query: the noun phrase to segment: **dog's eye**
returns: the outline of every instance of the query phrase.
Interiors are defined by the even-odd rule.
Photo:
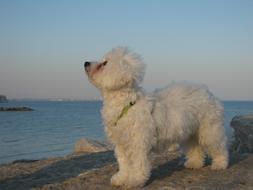
[[[103,64],[104,67],[107,63],[107,61],[105,61],[101,64]]]

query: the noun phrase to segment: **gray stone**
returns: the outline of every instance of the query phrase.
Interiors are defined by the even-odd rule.
[[[108,143],[107,142],[99,141],[91,139],[81,139],[75,144],[74,153],[75,154],[86,153],[97,152],[101,152],[105,151],[112,150],[112,146]]]
[[[241,153],[253,153],[253,115],[248,115],[244,116],[236,116],[232,119],[231,124],[231,126],[234,130],[234,135],[235,141],[233,145],[233,149],[238,152]]]

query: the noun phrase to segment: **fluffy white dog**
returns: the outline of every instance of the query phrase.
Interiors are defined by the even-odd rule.
[[[104,102],[102,112],[106,133],[110,141],[115,147],[115,151],[120,170],[110,179],[112,184],[118,186],[136,187],[144,185],[150,176],[151,166],[148,157],[151,150],[162,147],[164,151],[172,144],[179,143],[185,151],[186,157],[185,167],[194,169],[203,167],[206,153],[212,158],[211,169],[217,170],[226,168],[228,164],[228,154],[226,146],[226,138],[224,133],[223,120],[223,108],[220,103],[209,91],[206,87],[193,85],[181,84],[174,84],[169,88],[156,92],[151,96],[146,96],[139,85],[143,79],[145,66],[139,56],[125,48],[116,48],[107,53],[101,61],[97,62],[85,62],[85,70],[91,83],[97,87],[101,92]]]

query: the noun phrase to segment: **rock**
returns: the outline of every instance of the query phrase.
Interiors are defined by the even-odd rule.
[[[234,135],[235,141],[233,145],[233,149],[238,152],[241,153],[253,153],[253,115],[247,115],[245,116],[235,116],[232,120],[230,125],[234,130]]]
[[[11,111],[9,112],[22,111],[33,111],[33,109],[26,107],[0,107],[0,112],[8,112]]]
[[[105,151],[112,150],[112,146],[108,143],[106,142],[98,141],[90,139],[81,139],[75,144],[74,153],[75,154],[86,153],[97,152],[101,152]]]
[[[3,95],[0,95],[0,103],[5,102],[7,102],[7,97]]]
[[[57,189],[67,190],[71,189],[78,190],[119,190],[123,188],[112,187],[110,184],[110,178],[119,169],[112,151],[105,151],[107,152],[85,153],[86,154],[73,155],[61,158],[54,158],[30,162],[15,162],[15,164],[9,164],[0,166],[0,190],[16,189],[23,190],[31,189],[38,190],[59,190]],[[215,190],[219,189],[226,190],[252,189],[253,183],[253,154],[244,155],[235,153],[231,154],[230,164],[229,168],[225,170],[215,171],[211,170],[209,165],[197,171],[183,168],[183,158],[175,153],[173,154],[153,155],[152,163],[153,169],[150,179],[143,188],[138,188],[134,190],[181,190],[196,189]]]

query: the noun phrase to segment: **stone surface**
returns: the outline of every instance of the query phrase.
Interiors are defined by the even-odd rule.
[[[80,139],[75,145],[74,153],[77,154],[81,153],[94,152],[101,152],[105,151],[112,150],[112,146],[109,143],[95,140],[89,139]]]
[[[231,126],[234,130],[234,135],[235,141],[233,145],[233,149],[238,152],[241,153],[253,153],[253,115],[248,115],[244,116],[236,116],[232,119],[231,124]]]
[[[11,190],[15,189],[22,190],[32,189],[41,190],[57,190],[61,189],[70,190],[119,190],[123,188],[112,187],[110,184],[110,178],[118,169],[118,167],[112,151],[105,151],[107,152],[88,153],[76,156],[74,155],[61,158],[56,158],[27,162],[16,162],[13,164],[4,165],[0,166],[0,190]],[[144,187],[138,189],[147,190],[200,190],[237,190],[241,189],[250,190],[253,186],[253,155],[249,154],[235,154],[231,154],[231,160],[229,168],[227,170],[217,171],[212,171],[209,166],[196,170],[185,169],[183,166],[183,158],[178,156],[177,154],[159,155],[153,155],[152,165],[153,165],[152,175],[150,179]]]

